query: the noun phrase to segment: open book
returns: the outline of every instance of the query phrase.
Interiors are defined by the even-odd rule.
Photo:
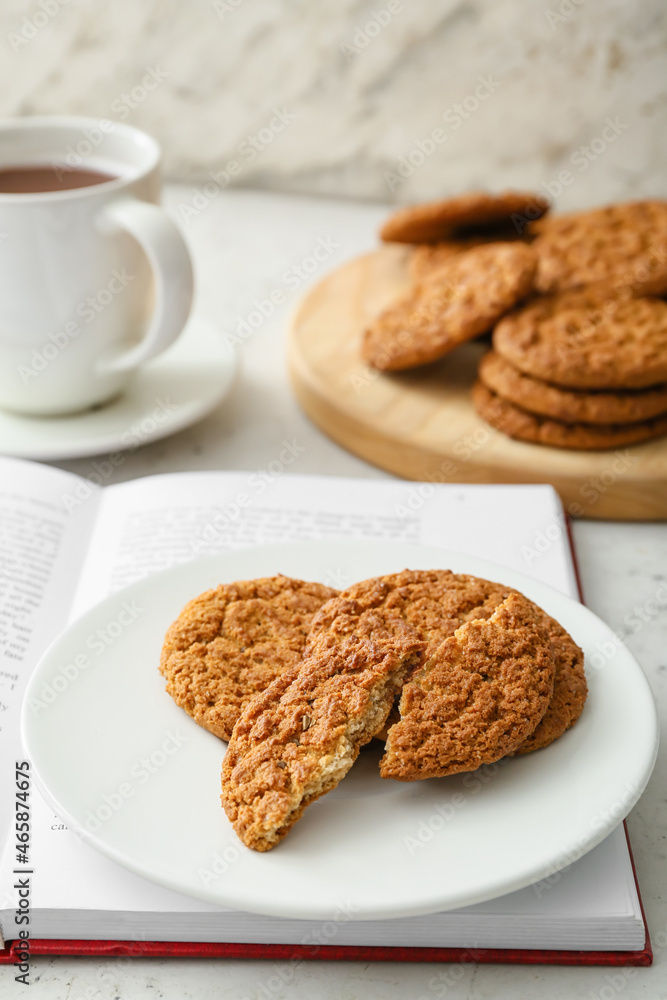
[[[239,547],[307,540],[367,540],[425,544],[484,558],[533,576],[576,599],[576,576],[561,504],[550,486],[437,485],[262,473],[209,472],[162,475],[102,488],[84,479],[44,466],[0,457],[0,672],[1,832],[5,848],[0,869],[0,929],[7,945],[18,938],[14,811],[14,762],[24,759],[19,734],[19,714],[23,690],[40,654],[65,625],[115,589],[175,564]],[[574,951],[598,952],[598,961],[648,964],[646,931],[624,830],[621,826],[591,852],[544,882],[492,901],[441,914],[379,921],[340,921],[334,941],[320,940],[316,923],[239,913],[180,895],[125,870],[91,848],[55,814],[33,786],[30,801],[30,933],[33,950],[102,950],[106,941],[125,941],[131,953],[151,953],[150,942],[183,942],[243,945],[310,947],[319,940],[319,958],[333,944],[347,958],[376,947],[375,957],[428,957],[421,949],[465,949],[469,960],[484,960],[485,949],[522,949],[512,960],[535,961],[528,949],[547,949],[577,961]],[[245,954],[238,946],[227,953]]]

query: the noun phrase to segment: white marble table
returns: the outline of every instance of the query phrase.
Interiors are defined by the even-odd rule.
[[[344,259],[372,247],[383,207],[242,191],[221,193],[184,228],[195,258],[199,284],[197,312],[225,330],[233,330],[257,298],[266,299],[275,287],[287,292],[287,301],[242,345],[241,371],[227,403],[197,426],[127,455],[109,482],[155,473],[199,469],[260,469],[277,455],[286,437],[306,447],[293,471],[388,479],[387,475],[338,448],[307,421],[291,397],[285,367],[285,338],[288,315],[306,286]],[[409,998],[510,998],[514,1000],[639,997],[655,1000],[667,996],[667,751],[665,747],[646,792],[629,818],[629,829],[656,956],[652,969],[629,970],[512,966],[469,966],[304,962],[295,971],[293,980],[274,992],[267,987],[274,963],[218,960],[143,960],[102,962],[78,959],[33,960],[31,999],[101,1000],[152,996],[169,1000],[222,1000],[226,998],[328,998],[402,1000]],[[648,676],[664,722],[667,717],[667,630],[664,613],[655,615],[652,601],[667,578],[667,525],[588,522],[577,522],[574,530],[587,604],[617,631],[629,632],[628,617],[638,605],[646,620],[626,639]],[[180,204],[192,204],[192,188],[174,185],[166,193],[166,203],[178,219]],[[320,239],[337,246],[309,277],[304,263]],[[91,459],[57,463],[83,476],[93,471]]]

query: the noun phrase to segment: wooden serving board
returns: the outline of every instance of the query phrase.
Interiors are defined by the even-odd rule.
[[[409,287],[407,268],[409,248],[389,245],[358,259],[352,260],[327,276],[305,296],[294,318],[290,344],[290,371],[294,391],[305,412],[324,432],[347,449],[378,466],[409,479],[437,482],[500,483],[550,483],[557,489],[570,515],[605,519],[634,520],[667,520],[667,438],[613,451],[579,452],[514,441],[489,426],[473,411],[469,393],[480,356],[489,346],[475,341],[458,348],[439,363],[402,373],[380,374],[366,366],[359,355],[362,334],[370,319]]]

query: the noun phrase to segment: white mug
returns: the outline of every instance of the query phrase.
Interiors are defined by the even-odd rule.
[[[106,120],[56,116],[0,120],[0,177],[11,167],[50,167],[63,177],[63,190],[0,193],[0,407],[31,415],[53,415],[78,411],[110,400],[123,390],[136,367],[165,350],[181,334],[194,296],[191,258],[178,228],[158,205],[160,148],[150,136],[130,126]],[[110,178],[86,187],[67,187],[76,169],[98,172]]]

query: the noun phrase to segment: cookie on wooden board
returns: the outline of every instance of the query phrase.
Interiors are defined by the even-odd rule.
[[[472,388],[472,398],[475,409],[479,416],[494,428],[510,437],[524,442],[576,450],[608,450],[644,442],[667,434],[667,415],[648,420],[625,424],[598,425],[578,423],[566,423],[530,413],[516,406],[487,388],[481,381],[477,381]]]
[[[529,245],[518,242],[486,244],[454,256],[422,282],[414,286],[407,296],[383,311],[365,331],[362,346],[362,355],[368,364],[382,371],[404,370],[437,360],[462,343],[490,329],[495,322],[530,292],[535,268],[535,257]]]
[[[471,192],[448,199],[405,207],[392,214],[380,230],[381,239],[390,242],[417,243],[429,243],[444,240],[459,232],[478,228],[495,227],[503,223],[511,225],[513,216],[521,217],[523,226],[526,219],[538,219],[549,209],[549,203],[544,197],[532,193],[508,191],[503,193]]]
[[[545,218],[531,225],[531,231],[538,233],[534,244],[538,257],[536,288],[542,293],[552,293],[604,281],[618,288],[626,287],[645,295],[662,295],[667,293],[667,201],[648,200],[631,203],[618,204],[583,212]]]
[[[436,647],[420,669],[404,685],[399,707],[402,720],[390,728],[380,768],[382,777],[407,781],[444,776],[475,769],[514,752],[535,729],[545,715],[553,693],[555,669],[554,655],[548,633],[540,622],[531,602],[520,594],[512,593],[499,605],[490,618],[468,621]]]
[[[421,662],[424,644],[407,622],[375,612],[357,615],[352,631],[348,621],[339,621],[334,608],[331,617],[332,631],[325,630],[311,642],[304,660],[276,679],[269,687],[246,704],[235,727],[223,762],[221,801],[227,816],[244,845],[258,851],[269,851],[288,833],[307,805],[336,786],[353,765],[361,747],[382,729],[404,680]]]
[[[242,707],[248,699],[264,689],[280,674],[300,661],[312,619],[321,606],[338,592],[331,588],[282,576],[271,577],[222,585],[201,595],[189,602],[167,631],[162,651],[159,669],[167,680],[167,693],[200,725],[222,739],[228,740]]]
[[[516,368],[529,375],[566,388],[587,389],[639,389],[667,383],[667,302],[654,297],[635,297],[600,285],[590,288],[536,298],[501,319],[494,329],[493,344],[495,351]]]
[[[604,391],[569,390],[525,374],[511,364],[494,351],[489,351],[480,361],[478,372],[479,379],[496,394],[527,411],[568,423],[607,424],[643,421],[667,413],[667,384],[653,388],[612,392]]]
[[[503,228],[472,236],[451,239],[432,244],[419,244],[414,246],[408,260],[408,272],[413,281],[418,282],[423,280],[440,268],[442,264],[454,256],[476,247],[492,243],[520,241],[521,237],[511,229]]]

